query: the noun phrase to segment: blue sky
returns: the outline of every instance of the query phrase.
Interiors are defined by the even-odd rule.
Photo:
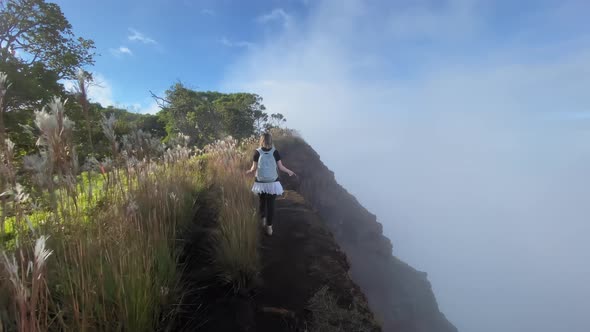
[[[260,93],[268,110],[286,115],[289,126],[297,129],[335,173],[338,180],[377,216],[392,241],[396,255],[428,273],[442,311],[464,332],[590,331],[587,309],[590,305],[590,267],[587,263],[590,205],[590,176],[590,25],[587,20],[590,4],[587,0],[470,1],[466,0],[380,0],[168,1],[67,1],[58,1],[79,35],[94,39],[101,54],[92,70],[104,84],[90,92],[95,101],[125,105],[142,112],[156,111],[147,91],[162,92],[179,78],[192,88]]]
[[[253,52],[284,39],[287,33],[304,35],[318,23],[313,20],[334,1],[294,0],[240,1],[169,1],[159,0],[137,1],[85,1],[61,0],[57,1],[79,35],[95,40],[99,56],[93,69],[105,91],[95,91],[96,100],[130,106],[137,111],[155,110],[149,98],[148,89],[160,93],[178,79],[197,89],[229,89],[227,70]],[[337,10],[357,11],[348,19],[355,24],[350,31],[342,30],[343,37],[330,40],[338,47],[343,47],[351,54],[350,62],[374,62],[374,66],[365,65],[356,69],[358,77],[370,80],[388,80],[392,77],[411,79],[449,65],[481,65],[505,52],[511,61],[525,61],[531,63],[555,56],[555,50],[548,50],[547,46],[560,45],[557,52],[561,54],[589,39],[584,14],[590,7],[585,1],[456,1],[363,1],[362,6],[352,1],[344,1]],[[347,40],[348,36],[359,33],[363,35],[352,44]],[[326,21],[325,28],[329,31],[332,18],[337,25],[337,13]],[[535,53],[535,46],[543,50]]]
[[[111,89],[112,99],[107,92],[99,92],[97,97],[104,101],[111,100],[119,104],[132,105],[139,103],[144,107],[149,105],[148,90],[162,92],[174,82],[180,80],[192,87],[200,89],[219,89],[227,65],[233,62],[250,47],[273,34],[273,30],[280,29],[286,14],[297,16],[305,15],[307,8],[303,1],[275,1],[255,2],[235,1],[112,1],[84,1],[63,0],[56,1],[72,24],[77,34],[95,40],[99,55],[96,59],[96,64],[91,70],[99,74],[99,81]]]

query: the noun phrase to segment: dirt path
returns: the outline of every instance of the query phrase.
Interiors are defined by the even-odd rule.
[[[311,277],[309,270],[314,263],[314,257],[310,254],[313,239],[310,237],[312,225],[315,216],[305,207],[302,197],[293,192],[286,192],[285,196],[277,200],[273,237],[264,236],[261,249],[262,271],[262,286],[259,293],[255,298],[260,310],[257,316],[257,328],[263,331],[289,331],[296,330],[305,316],[305,308],[308,300],[315,290],[321,286],[317,280]],[[294,314],[296,318],[264,312],[264,308],[280,308],[285,309]]]
[[[283,198],[277,200],[276,218],[272,237],[265,236],[262,242],[261,256],[263,264],[262,273],[262,286],[259,293],[255,298],[259,309],[257,317],[257,331],[290,331],[303,330],[309,314],[306,310],[309,299],[322,287],[327,285],[337,292],[337,297],[346,302],[352,300],[351,294],[355,292],[355,287],[349,279],[347,274],[348,264],[345,257],[336,245],[332,235],[323,227],[323,223],[316,214],[312,212],[303,199],[297,192],[287,191]],[[295,319],[281,315],[265,313],[263,308],[284,308],[295,315]]]
[[[212,288],[212,292],[204,292],[194,298],[186,298],[187,318],[191,316],[190,311],[196,309],[190,304],[203,301],[208,304],[205,315],[209,320],[196,329],[194,324],[185,325],[177,330],[228,332],[247,331],[265,332],[304,331],[311,314],[306,309],[309,299],[323,286],[328,285],[343,306],[352,302],[353,296],[361,296],[357,286],[353,284],[348,275],[348,264],[345,256],[338,248],[332,236],[326,229],[322,221],[309,207],[298,193],[288,190],[283,197],[277,199],[273,235],[269,237],[262,234],[260,253],[262,267],[259,284],[250,294],[234,297],[219,292]],[[198,257],[200,250],[196,249],[189,256]],[[188,274],[202,280],[196,271]],[[197,289],[203,285],[194,284],[192,288]]]

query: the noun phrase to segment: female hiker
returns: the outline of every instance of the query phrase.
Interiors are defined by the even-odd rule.
[[[283,193],[282,185],[279,181],[277,168],[291,176],[296,174],[287,168],[282,163],[281,158],[279,153],[274,146],[272,141],[272,137],[270,133],[264,133],[260,139],[260,147],[254,151],[252,168],[246,172],[249,174],[256,172],[255,182],[252,188],[252,192],[259,195],[260,207],[259,211],[263,226],[266,230],[266,232],[269,236],[273,233],[272,225],[273,219],[275,198]]]

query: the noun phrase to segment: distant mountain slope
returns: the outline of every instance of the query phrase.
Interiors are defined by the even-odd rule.
[[[440,311],[426,274],[418,271],[393,256],[391,242],[383,234],[382,225],[376,221],[376,216],[367,211],[355,198],[336,182],[334,175],[322,162],[319,155],[301,139],[293,137],[282,137],[276,140],[276,144],[286,165],[298,174],[298,178],[286,178],[282,179],[286,187],[301,194],[326,222],[333,233],[338,244],[346,254],[351,264],[351,275],[355,283],[359,285],[369,301],[370,307],[382,324],[384,331],[409,332],[456,332],[457,330]]]

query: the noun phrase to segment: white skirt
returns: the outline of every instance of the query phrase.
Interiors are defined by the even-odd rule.
[[[278,195],[282,195],[283,193],[283,188],[280,182],[276,181],[274,182],[267,183],[255,182],[252,188],[252,192],[256,194],[266,193],[269,194]]]

